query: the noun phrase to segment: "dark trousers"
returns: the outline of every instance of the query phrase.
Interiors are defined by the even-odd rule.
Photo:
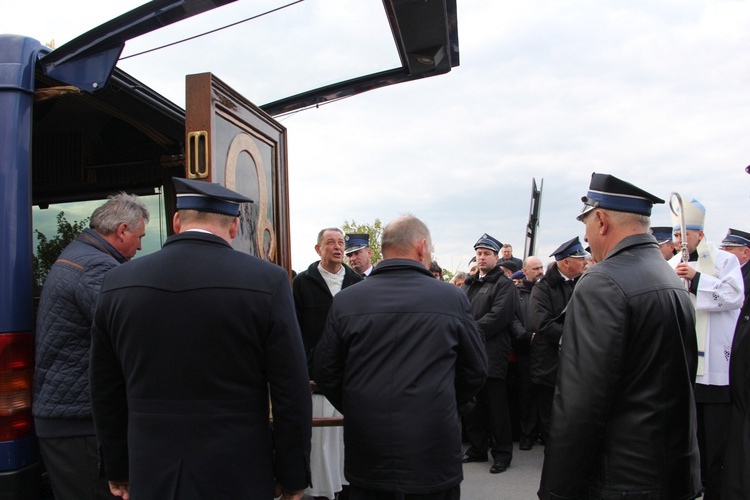
[[[539,433],[539,417],[538,404],[535,385],[531,382],[530,367],[530,357],[518,355],[516,363],[518,367],[517,380],[518,381],[519,405],[520,438],[535,441]]]
[[[350,500],[460,500],[460,484],[446,490],[423,494],[409,494],[363,489],[352,485],[350,487]]]
[[[723,466],[724,453],[726,445],[727,432],[730,425],[731,403],[697,403],[698,441],[700,452],[701,474],[705,489],[703,497],[704,500],[717,500],[721,498],[721,481]]]
[[[111,494],[107,480],[98,478],[98,457],[96,440],[95,436],[81,436],[65,438],[42,438],[38,440],[42,458],[48,474],[54,495],[57,500],[109,500],[116,498]]]
[[[535,384],[537,398],[539,419],[540,428],[543,440],[545,444],[549,442],[549,438],[551,423],[552,408],[555,388],[539,384]]]
[[[494,460],[509,464],[512,459],[513,447],[511,423],[507,399],[507,392],[505,380],[497,378],[488,378],[484,386],[477,395],[477,403],[474,409],[465,416],[466,433],[470,446],[466,453],[471,456],[481,458],[486,457],[489,443],[491,442],[491,453]]]

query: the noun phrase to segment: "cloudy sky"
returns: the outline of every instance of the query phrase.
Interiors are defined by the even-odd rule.
[[[750,1],[587,1],[571,0],[510,2],[458,0],[460,66],[446,75],[389,87],[281,118],[288,131],[293,269],[302,270],[317,257],[313,248],[318,229],[353,220],[358,222],[387,221],[407,212],[419,216],[432,230],[437,262],[453,271],[465,268],[477,237],[486,232],[514,246],[514,255],[523,257],[532,179],[544,184],[537,254],[544,258],[563,241],[583,234],[583,225],[575,220],[593,171],[613,174],[666,199],[674,190],[686,198],[698,198],[707,208],[706,235],[717,244],[730,226],[750,231],[750,177],[743,170],[750,162]],[[119,67],[183,107],[185,74],[210,71],[258,105],[319,86],[400,65],[379,0],[307,0],[280,11],[185,44],[122,60]],[[4,6],[0,32],[21,34],[58,45],[142,3],[136,0],[115,2],[34,0]],[[244,0],[128,43],[123,57],[277,8],[292,1]],[[657,205],[651,223],[669,225],[669,208]]]

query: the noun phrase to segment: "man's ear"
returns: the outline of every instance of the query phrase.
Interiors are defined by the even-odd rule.
[[[123,239],[124,239],[125,231],[126,233],[129,229],[129,225],[125,222],[121,222],[118,226],[116,232],[117,237]]]
[[[422,264],[429,270],[432,258],[431,248],[428,248],[428,239],[422,239],[417,246],[417,256]]]
[[[235,217],[232,223],[229,228],[229,234],[231,239],[233,239],[237,236],[239,223],[239,217]]]
[[[596,223],[598,227],[597,231],[602,235],[606,235],[608,231],[609,223],[609,217],[607,213],[601,210],[597,210],[594,214],[596,218]]]
[[[176,234],[180,233],[181,227],[181,221],[179,216],[179,212],[175,212],[174,216],[173,217],[173,229],[175,234]]]

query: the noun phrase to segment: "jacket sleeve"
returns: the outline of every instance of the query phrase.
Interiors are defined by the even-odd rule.
[[[293,297],[295,309],[295,315],[299,325],[301,329],[303,323],[302,312],[302,288],[303,284],[301,275],[297,275],[292,282]]]
[[[103,295],[96,311],[92,329],[89,376],[92,411],[99,449],[100,475],[108,480],[115,481],[127,481],[129,476],[127,435],[128,425],[128,408],[126,396],[125,381],[112,340],[108,318],[110,317],[107,296]]]
[[[476,321],[479,329],[484,335],[486,341],[507,330],[511,330],[517,306],[518,298],[517,291],[513,282],[500,276],[497,287],[490,310]]]
[[[459,408],[470,402],[486,381],[488,370],[488,363],[484,343],[480,335],[475,322],[471,314],[470,305],[467,298],[463,295],[463,315],[458,326],[460,330],[455,373],[455,386],[457,403]]]
[[[531,316],[532,329],[536,334],[534,342],[543,342],[549,345],[558,345],[563,332],[563,324],[555,320],[559,314],[555,314],[550,285],[544,281],[535,286],[531,294],[530,314]]]
[[[337,313],[337,302],[335,297],[329,312],[323,334],[314,353],[313,364],[313,375],[318,387],[333,406],[344,415],[343,402],[343,379],[345,363],[345,353],[340,331],[340,320]]]
[[[310,483],[310,462],[312,408],[306,360],[299,327],[295,318],[293,299],[285,273],[280,268],[275,276],[276,284],[270,312],[270,332],[264,346],[266,358],[265,362],[273,411],[274,469],[277,482],[291,490],[305,489]]]
[[[627,341],[628,316],[626,298],[618,286],[610,279],[594,272],[582,278],[568,306],[560,355],[559,374],[554,398],[550,439],[546,449],[539,494],[539,498],[576,498],[584,477],[591,465],[592,451],[597,449],[604,433],[608,414],[615,390],[620,380]]]
[[[717,311],[740,309],[744,302],[744,284],[741,267],[736,256],[720,254],[715,263],[718,276],[716,277],[704,273],[700,274],[697,286],[697,290],[693,290],[696,296],[696,310]]]

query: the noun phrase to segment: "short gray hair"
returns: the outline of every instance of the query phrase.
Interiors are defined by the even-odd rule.
[[[330,231],[338,232],[341,236],[345,236],[343,231],[339,228],[333,227],[329,228],[322,229],[318,234],[317,239],[317,245],[321,245],[322,244],[325,232]]]
[[[419,219],[411,215],[407,215],[396,219],[388,224],[382,234],[381,248],[384,256],[389,253],[393,249],[401,252],[410,250],[416,242],[425,238],[430,246],[432,243],[430,232],[426,225]]]
[[[116,231],[118,227],[121,223],[126,223],[132,228],[140,228],[141,220],[143,218],[143,225],[148,224],[150,217],[149,211],[145,205],[136,195],[128,194],[122,192],[118,194],[109,196],[107,202],[95,210],[92,215],[90,220],[89,227],[103,234],[109,234]]]
[[[606,212],[613,221],[618,225],[635,225],[647,231],[650,229],[650,217],[646,215],[638,214],[627,212],[623,212],[606,209],[601,209]]]
[[[181,222],[182,224],[191,223],[204,223],[215,224],[222,228],[229,228],[231,225],[238,216],[235,216],[217,213],[200,211],[192,209],[180,209],[179,211]]]

